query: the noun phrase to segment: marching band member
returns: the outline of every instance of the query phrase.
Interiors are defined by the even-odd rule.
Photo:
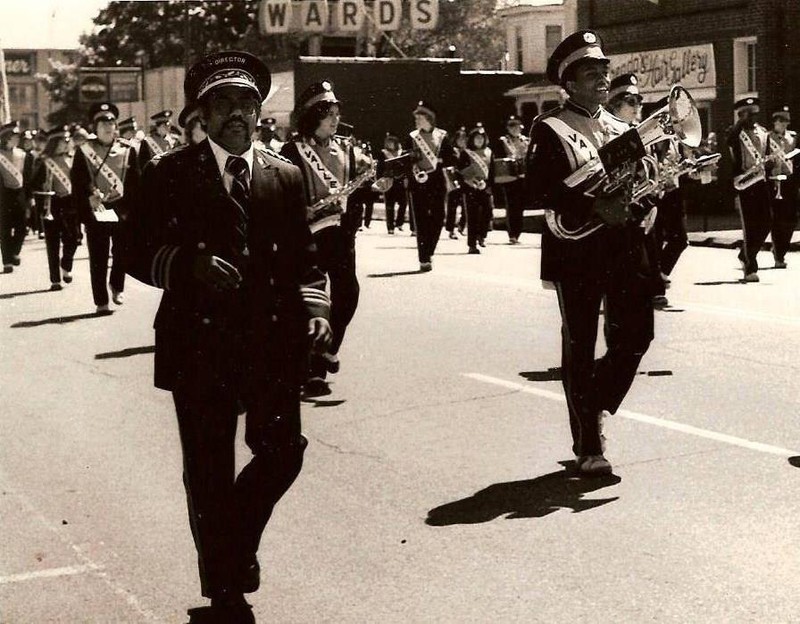
[[[71,283],[73,260],[77,247],[80,223],[72,201],[72,187],[70,176],[73,160],[69,147],[70,136],[67,127],[57,127],[46,133],[47,141],[32,182],[34,197],[38,197],[42,206],[44,231],[46,244],[51,290],[62,290],[61,281]]]
[[[280,153],[302,169],[309,223],[318,251],[318,263],[321,270],[327,274],[330,284],[332,342],[327,352],[311,356],[307,381],[304,389],[306,396],[320,396],[330,393],[326,375],[339,372],[340,364],[338,355],[348,326],[356,313],[360,290],[356,272],[355,236],[358,225],[352,211],[347,211],[348,195],[366,179],[369,172],[357,172],[354,149],[347,140],[335,136],[340,122],[340,102],[336,97],[330,82],[322,81],[311,85],[301,94],[293,112],[298,130],[298,137],[284,146]]]
[[[744,282],[759,282],[757,255],[765,241],[770,229],[770,203],[769,190],[766,180],[762,178],[738,192],[743,233],[743,243],[738,255],[744,275]],[[728,134],[727,142],[733,162],[733,172],[735,176],[757,167],[764,161],[768,151],[768,131],[757,122],[760,106],[758,97],[749,97],[738,101],[733,105],[738,119]]]
[[[517,174],[517,178],[513,181],[503,185],[506,196],[506,222],[509,244],[518,244],[523,228],[523,217],[525,194],[525,157],[530,139],[522,134],[522,122],[516,115],[511,115],[506,122],[506,134],[500,137],[500,142],[504,150],[504,157],[512,159],[515,163],[514,170]]]
[[[396,229],[402,232],[407,206],[407,178],[393,179],[391,185],[383,194],[386,214],[386,224],[388,234],[393,235]],[[384,162],[389,159],[398,157],[405,153],[398,137],[388,132],[385,137],[383,146],[378,156],[378,163]]]
[[[284,144],[280,139],[277,133],[277,123],[275,118],[268,117],[261,120],[260,135],[260,139],[266,147],[279,154]]]
[[[132,147],[117,140],[117,126],[118,108],[110,102],[94,103],[89,111],[96,137],[87,141],[76,151],[70,177],[76,211],[86,228],[93,298],[99,315],[110,314],[107,283],[109,252],[113,251],[113,262],[110,275],[111,296],[115,304],[122,305],[125,277],[124,259],[123,226],[135,209],[138,191],[139,175],[135,152]]]
[[[792,235],[797,224],[798,212],[798,192],[800,192],[797,175],[792,160],[783,157],[798,146],[796,132],[787,129],[792,117],[787,105],[772,114],[773,128],[769,135],[769,152],[778,158],[769,172],[772,189],[772,221],[771,234],[775,269],[783,269],[787,267],[785,256],[790,246]]]
[[[446,131],[436,126],[436,112],[428,102],[420,101],[413,112],[416,129],[409,134],[411,142],[410,149],[415,155],[414,171],[409,184],[412,209],[414,214],[417,238],[418,257],[420,264],[420,272],[432,271],[432,259],[444,224],[446,191],[443,168],[456,165],[451,142]]]
[[[21,263],[20,254],[26,234],[26,217],[28,213],[28,194],[34,159],[33,155],[19,148],[20,130],[17,120],[0,126],[0,249],[2,253],[3,273],[11,273]]]
[[[464,190],[462,186],[463,181],[458,173],[457,168],[454,181],[459,186],[451,190],[447,193],[447,205],[445,221],[445,228],[450,239],[456,240],[458,237],[455,233],[456,226],[462,236],[467,223],[467,215],[464,197]],[[467,146],[468,133],[465,127],[463,125],[453,133],[453,152],[457,163]],[[459,207],[460,209],[460,216],[456,219]]]
[[[469,133],[466,146],[459,157],[458,169],[464,182],[464,199],[467,215],[468,254],[481,254],[478,245],[485,248],[485,240],[488,230],[488,224],[492,216],[492,188],[494,176],[494,168],[492,151],[488,146],[487,134],[482,124],[478,123]]]
[[[307,440],[302,434],[300,415],[300,387],[308,347],[323,348],[329,338],[324,277],[316,267],[313,241],[306,222],[301,173],[278,155],[252,147],[251,134],[271,80],[268,68],[255,56],[239,51],[223,51],[205,56],[186,72],[184,91],[188,108],[199,107],[208,125],[208,139],[165,154],[145,168],[140,211],[135,215],[130,270],[133,277],[164,291],[155,321],[155,385],[172,393],[179,430],[190,525],[197,553],[202,595],[211,599],[211,605],[190,609],[190,623],[254,624],[255,619],[244,595],[258,590],[260,584],[259,543],[275,508],[301,471]],[[251,454],[238,471],[236,444],[237,419],[245,411],[245,440]]]
[[[170,132],[173,110],[165,110],[155,114],[150,117],[152,128],[150,132],[141,143],[138,155],[139,166],[142,170],[146,164],[155,156],[163,154],[173,149],[176,145],[176,141]]]
[[[178,119],[178,124],[182,127],[186,145],[197,145],[207,138],[207,126],[201,114],[201,109],[195,105],[191,105],[184,108],[180,113]]]
[[[583,164],[598,157],[598,148],[631,127],[603,109],[609,93],[608,59],[603,53],[599,36],[585,29],[567,36],[548,59],[547,74],[551,82],[563,87],[569,96],[564,105],[539,117],[532,128],[526,175],[529,191],[537,206],[546,209],[548,226],[542,234],[541,279],[555,284],[562,318],[562,372],[578,473],[586,476],[610,474],[613,468],[605,457],[602,418],[618,409],[635,377],[638,364],[653,338],[653,310],[646,270],[643,229],[632,218],[626,188],[593,197],[562,182]],[[606,352],[597,363],[594,358],[601,301],[605,301]]]
[[[141,142],[136,137],[138,130],[138,124],[135,117],[130,117],[123,120],[118,123],[118,131],[121,139],[128,142],[136,152],[138,157],[138,153],[141,147]]]

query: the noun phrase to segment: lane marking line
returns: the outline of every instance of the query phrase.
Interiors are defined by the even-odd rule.
[[[102,569],[102,566],[91,563],[89,564],[54,568],[5,576],[0,576],[0,585],[22,582],[36,579],[77,575]]]
[[[786,458],[800,456],[800,451],[787,449],[701,428],[624,409],[616,411],[616,416],[675,431],[751,450]],[[463,376],[478,381],[516,390],[550,400],[566,403],[566,397],[561,393],[530,387],[514,382],[478,373],[463,373]]]

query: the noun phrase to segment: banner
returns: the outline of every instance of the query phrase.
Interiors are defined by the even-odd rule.
[[[314,33],[353,33],[363,31],[366,19],[379,30],[385,32],[397,30],[400,26],[404,4],[403,0],[375,0],[368,6],[365,0],[340,0],[331,4],[328,0],[260,0],[258,19],[260,32],[266,35],[287,33],[291,31]],[[408,0],[410,26],[415,30],[430,30],[437,28],[439,12],[439,0]]]

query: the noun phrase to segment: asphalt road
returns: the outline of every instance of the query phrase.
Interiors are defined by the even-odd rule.
[[[493,232],[482,256],[467,256],[465,241],[442,240],[431,274],[418,274],[413,239],[405,232],[390,238],[378,221],[358,239],[361,303],[342,351],[342,368],[328,397],[304,403],[304,428],[310,440],[304,471],[278,508],[262,542],[263,588],[251,597],[259,623],[647,622],[800,622],[800,460],[800,364],[800,259],[790,254],[788,271],[763,270],[761,283],[742,285],[734,250],[690,247],[675,270],[669,309],[657,313],[656,337],[622,410],[606,425],[615,478],[587,481],[571,477],[568,424],[559,375],[559,320],[555,295],[538,284],[538,236],[524,234],[522,246],[506,246],[504,232]],[[79,248],[74,283],[61,292],[49,293],[43,241],[28,238],[19,270],[0,277],[0,521],[0,620],[1,624],[186,622],[185,609],[201,604],[182,487],[179,448],[170,395],[152,388],[152,321],[160,293],[130,279],[125,304],[110,317],[94,318],[85,247]]]

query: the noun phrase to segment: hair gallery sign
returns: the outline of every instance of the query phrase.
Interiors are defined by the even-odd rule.
[[[713,44],[708,44],[611,55],[610,72],[612,78],[624,73],[633,73],[638,77],[640,91],[647,92],[668,90],[673,84],[680,84],[688,89],[710,87],[716,87],[716,77]]]
[[[436,28],[439,11],[439,0],[340,0],[330,3],[326,0],[261,0],[259,7],[259,26],[263,34],[286,33],[290,31],[298,31],[311,33],[360,32],[367,21],[380,31],[393,31],[399,29],[404,3],[408,8],[408,15],[412,29],[429,30]]]

